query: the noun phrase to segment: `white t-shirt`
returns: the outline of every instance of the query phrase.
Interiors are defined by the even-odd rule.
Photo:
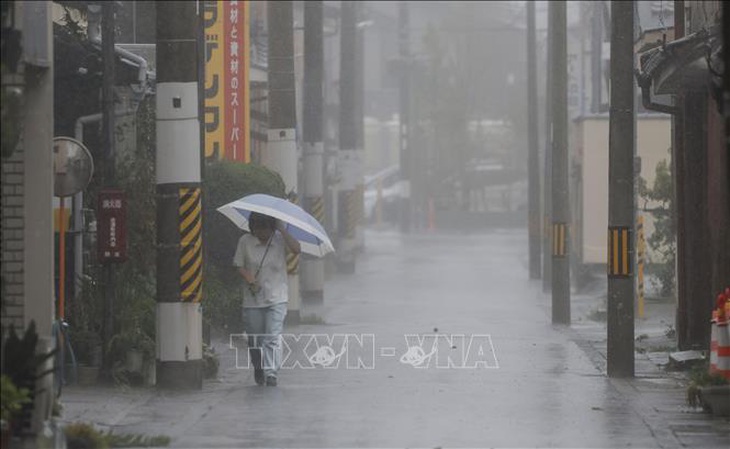
[[[285,242],[281,234],[277,230],[272,237],[272,241],[257,277],[258,285],[262,288],[255,296],[250,290],[246,283],[242,278],[243,287],[244,307],[266,307],[276,304],[288,302],[288,283]],[[262,243],[254,235],[246,233],[239,239],[233,261],[234,266],[244,268],[254,276],[266,251],[267,243]]]

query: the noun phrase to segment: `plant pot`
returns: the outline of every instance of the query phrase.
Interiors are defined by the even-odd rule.
[[[700,387],[699,395],[704,408],[711,411],[716,416],[726,417],[730,415],[730,384],[726,385],[723,385]]]
[[[97,366],[85,366],[81,365],[77,367],[78,381],[79,386],[92,386],[96,384],[99,376],[99,372],[100,368]]]
[[[132,349],[127,351],[126,356],[126,369],[131,372],[138,373],[142,373],[143,364],[144,360],[143,353],[140,351]]]

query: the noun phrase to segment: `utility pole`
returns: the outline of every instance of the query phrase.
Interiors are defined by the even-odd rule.
[[[548,5],[547,42],[546,86],[545,107],[545,141],[543,188],[543,215],[542,282],[543,292],[546,293],[552,290],[552,248],[551,244],[552,238],[552,221],[551,217],[552,209],[552,142],[553,136],[552,132],[553,74],[553,46],[555,25]]]
[[[304,48],[304,96],[303,101],[304,183],[303,181],[305,207],[323,226],[325,218],[323,160],[324,153],[323,140],[323,87],[324,65],[323,24],[323,0],[312,0],[304,3]],[[322,302],[324,295],[324,263],[322,259],[305,257],[303,257],[301,266],[302,297],[304,301]]]
[[[279,173],[284,181],[287,193],[292,201],[297,202],[297,188],[298,184],[296,134],[296,108],[293,39],[293,1],[267,1],[267,14],[269,23],[268,42],[269,121],[267,149],[261,154],[261,164]],[[287,261],[289,296],[287,322],[296,323],[300,321],[301,310],[299,286],[299,256],[288,252]]]
[[[102,139],[104,151],[102,176],[102,185],[107,188],[115,186],[115,139],[114,135],[115,125],[115,107],[114,98],[115,70],[115,37],[114,2],[106,2],[101,5],[102,23],[102,57],[103,63],[102,98],[103,107],[102,122]],[[114,310],[116,298],[114,263],[108,262],[102,268],[104,295],[102,333],[102,371],[101,376],[106,380],[111,380],[111,361],[107,349],[114,333],[115,322],[114,317]]]
[[[611,63],[611,83],[609,145],[609,198],[608,239],[608,307],[607,320],[608,340],[607,369],[609,377],[634,377],[634,281],[633,277],[634,169],[635,123],[633,70],[634,66],[633,38],[634,32],[634,6],[632,2],[612,2]]]
[[[399,137],[400,161],[401,189],[400,226],[401,232],[410,232],[411,228],[412,208],[410,190],[411,173],[410,169],[411,155],[411,150],[409,146],[411,142],[410,115],[410,32],[409,7],[407,1],[400,1],[398,7],[400,72],[399,103]]]
[[[356,43],[355,96],[356,126],[356,147],[360,155],[357,162],[360,164],[359,173],[356,179],[355,190],[356,200],[356,244],[357,252],[364,251],[364,230],[363,226],[364,208],[364,181],[363,177],[364,169],[364,111],[365,89],[365,33],[369,24],[362,19],[364,19],[363,8],[364,2],[355,1],[356,17]]]
[[[540,205],[540,184],[538,144],[537,101],[536,40],[535,17],[535,3],[530,0],[527,4],[527,56],[528,138],[529,153],[528,158],[528,177],[529,189],[528,193],[529,213],[529,273],[530,279],[539,279],[541,274],[540,259],[541,254],[540,241],[541,230]]]
[[[356,188],[361,177],[361,154],[357,146],[357,139],[356,82],[357,61],[355,56],[357,49],[357,15],[356,2],[351,0],[342,1],[341,11],[340,78],[340,114],[339,131],[340,147],[338,161],[338,165],[340,176],[340,187],[338,191],[338,235],[340,240],[339,249],[338,269],[345,273],[354,273],[357,241],[356,230],[358,217],[357,210]]]
[[[157,371],[157,386],[164,388],[202,389],[203,370],[202,357],[202,311],[203,253],[202,220],[200,127],[198,93],[198,43],[199,19],[196,12],[196,3],[185,1],[156,2],[157,58],[157,89],[156,100],[157,152],[156,165],[157,187]]]
[[[686,236],[685,211],[686,207],[685,196],[685,175],[686,171],[685,158],[685,96],[684,92],[678,92],[674,101],[677,113],[672,116],[673,143],[672,148],[672,171],[674,179],[674,203],[675,215],[674,220],[676,232],[676,264],[677,268],[676,277],[677,303],[676,326],[678,347],[682,350],[691,348],[688,341],[689,317],[689,301],[687,292],[686,267],[685,263],[687,251],[685,244],[687,239],[679,236]],[[675,39],[685,38],[685,0],[674,0],[674,22]]]
[[[569,325],[571,320],[570,299],[570,268],[569,259],[570,251],[569,224],[570,218],[568,186],[567,109],[567,37],[566,2],[549,2],[549,9],[552,15],[553,33],[553,60],[552,137],[552,255],[552,323],[557,324]]]
[[[603,78],[602,69],[603,23],[603,14],[604,2],[602,0],[589,4],[592,10],[591,27],[591,110],[592,113],[599,113],[601,102],[602,82]]]

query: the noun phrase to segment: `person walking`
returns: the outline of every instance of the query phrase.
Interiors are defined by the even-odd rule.
[[[287,232],[284,223],[269,216],[252,212],[248,220],[250,233],[245,234],[239,239],[233,261],[244,281],[243,296],[243,320],[248,339],[249,354],[254,370],[254,378],[257,385],[277,386],[277,374],[281,364],[281,344],[280,339],[287,310],[288,296],[288,287],[286,250],[298,255],[301,250],[300,243]]]

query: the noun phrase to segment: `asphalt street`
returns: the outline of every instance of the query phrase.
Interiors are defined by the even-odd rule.
[[[554,327],[550,321],[550,298],[543,294],[540,281],[527,281],[527,235],[522,229],[453,234],[421,233],[405,236],[393,231],[367,231],[355,275],[335,275],[326,283],[324,304],[303,308],[304,324],[286,328],[283,365],[277,387],[258,387],[246,365],[245,351],[236,351],[237,336],[219,335],[214,344],[221,358],[220,377],[206,382],[203,390],[188,392],[74,386],[64,389],[64,421],[89,421],[118,432],[170,435],[173,447],[629,447],[650,448],[697,447],[730,447],[730,426],[724,421],[685,406],[682,379],[662,371],[647,354],[637,354],[637,378],[628,380],[611,380],[605,374],[605,324],[585,318],[601,301],[594,294],[573,297],[573,325]],[[662,332],[659,320],[639,323],[645,333]]]

